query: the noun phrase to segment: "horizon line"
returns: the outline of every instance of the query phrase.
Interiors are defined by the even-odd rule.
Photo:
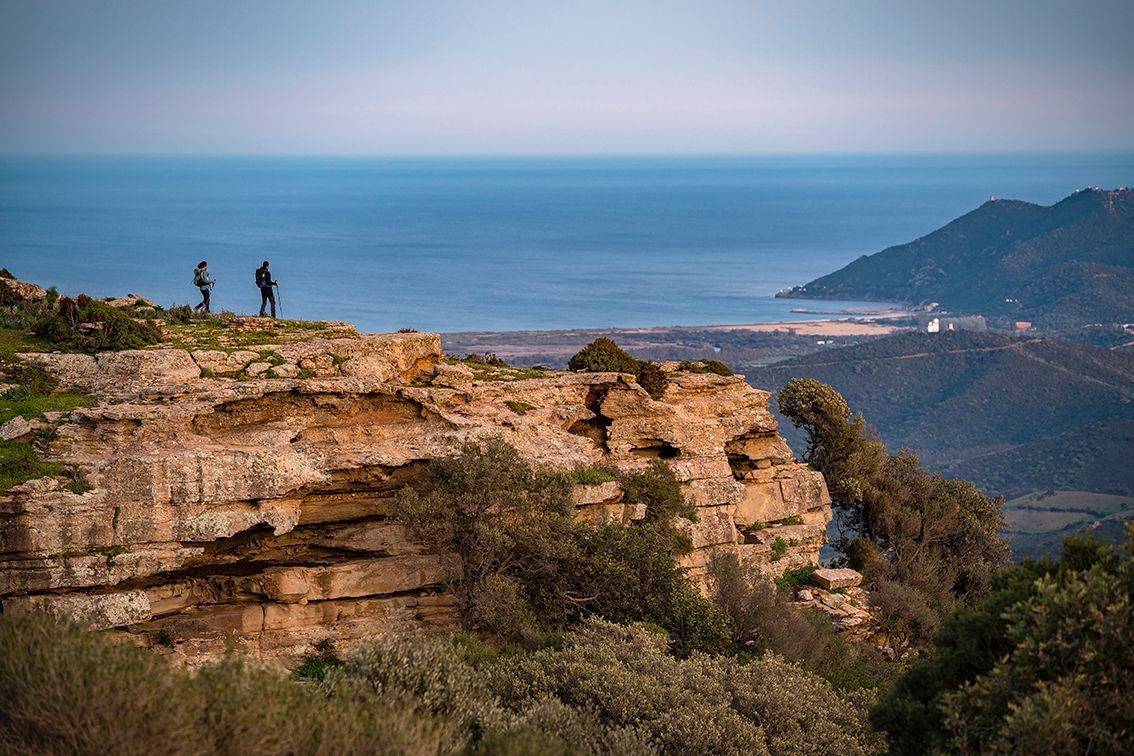
[[[0,159],[27,158],[254,158],[273,159],[286,158],[405,159],[610,159],[707,158],[731,159],[744,158],[857,157],[956,157],[1070,155],[1134,155],[1134,145],[1127,147],[1014,149],[922,150],[773,151],[679,152],[418,152],[391,153],[375,152],[317,152],[163,151],[56,151],[0,152]]]

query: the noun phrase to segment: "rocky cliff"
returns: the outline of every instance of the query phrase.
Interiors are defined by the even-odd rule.
[[[230,644],[268,658],[292,661],[325,637],[344,645],[399,622],[431,629],[453,628],[456,612],[442,585],[446,555],[425,553],[389,518],[391,498],[402,486],[415,484],[432,457],[465,440],[500,434],[532,460],[566,470],[606,464],[633,469],[659,457],[670,464],[700,516],[688,525],[695,549],[688,562],[692,576],[702,576],[712,553],[732,550],[770,575],[817,560],[831,509],[822,476],[793,460],[767,407],[769,394],[749,387],[741,377],[671,372],[665,394],[655,401],[629,375],[529,371],[445,361],[438,335],[414,333],[360,336],[341,324],[317,330],[262,336],[260,324],[245,329],[265,343],[188,343],[174,334],[163,348],[89,355],[50,353],[20,355],[99,400],[96,406],[54,416],[49,456],[78,472],[80,486],[62,477],[31,480],[0,495],[0,597],[4,612],[46,609],[80,615],[98,627],[129,634],[141,643],[194,660],[215,656]],[[632,520],[641,514],[623,504],[617,482],[577,486],[579,517]]]

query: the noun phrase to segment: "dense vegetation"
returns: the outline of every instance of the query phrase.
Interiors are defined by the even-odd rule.
[[[925,645],[941,620],[957,607],[970,605],[987,593],[991,576],[1009,557],[1010,551],[997,534],[1004,527],[998,499],[988,499],[969,481],[945,479],[922,470],[915,455],[907,451],[891,455],[861,415],[853,416],[844,398],[829,386],[812,379],[793,379],[778,394],[780,411],[805,432],[808,440],[805,460],[825,475],[843,534],[834,544],[855,568],[863,572],[872,589],[872,599],[896,649]]]
[[[232,659],[195,676],[169,670],[150,653],[41,618],[0,616],[0,685],[16,694],[0,702],[0,750],[45,752],[348,753],[372,750],[456,753],[759,753],[874,752],[881,741],[865,722],[872,691],[884,678],[872,665],[888,666],[876,656],[864,659],[820,619],[801,616],[754,577],[714,565],[716,604],[687,580],[676,559],[691,548],[676,521],[692,515],[670,470],[659,462],[642,471],[588,471],[587,480],[606,475],[620,482],[628,502],[646,506],[643,520],[587,525],[571,518],[570,476],[533,468],[502,440],[495,437],[434,460],[419,490],[407,487],[396,502],[397,515],[418,538],[456,555],[449,577],[467,633],[445,640],[393,635],[365,644],[344,661],[325,645],[301,670],[319,683],[301,686]],[[763,610],[754,613],[745,598],[760,593]],[[789,641],[781,627],[796,629]]]
[[[789,296],[834,299],[866,299],[913,302],[939,302],[944,308],[979,313],[1007,320],[1028,320],[1052,328],[1078,328],[1091,323],[1134,323],[1134,190],[1102,191],[1080,191],[1050,207],[1009,200],[992,201],[921,239],[855,260],[842,269],[792,290]]]
[[[501,654],[464,635],[442,640],[391,634],[364,644],[345,661],[335,663],[317,684],[300,685],[277,673],[233,658],[191,674],[136,646],[45,617],[0,615],[0,753],[240,754],[465,753],[492,754],[652,754],[755,754],[870,753],[882,742],[866,725],[867,693],[841,693],[821,679],[771,654],[746,661],[699,655],[683,661],[667,653],[667,636],[647,628],[590,620],[563,636],[557,645],[528,653]]]
[[[619,622],[642,621],[653,623],[671,634],[676,654],[687,655],[695,650],[721,652],[728,648],[727,618],[687,581],[675,560],[692,549],[689,539],[676,528],[676,518],[693,517],[670,470],[657,460],[647,471],[627,473],[613,471],[623,486],[628,503],[645,505],[645,519],[631,528],[611,521],[597,526],[575,521],[569,475],[535,469],[500,437],[465,445],[454,455],[435,459],[428,469],[424,494],[409,486],[398,495],[395,513],[413,536],[436,550],[457,555],[448,580],[465,630],[477,629],[503,641],[537,643],[546,633],[561,630],[592,614]]]
[[[974,607],[962,609],[945,621],[934,638],[937,651],[914,664],[880,700],[871,713],[872,722],[888,733],[893,754],[920,754],[930,752],[987,753],[1128,753],[1134,733],[1134,529],[1130,527],[1125,550],[1082,536],[1067,539],[1061,563],[1030,560],[995,575],[991,592]]]
[[[0,753],[181,753],[204,754],[344,753],[757,754],[877,753],[889,746],[894,753],[969,752],[1120,752],[1128,740],[1134,697],[1134,565],[1130,554],[1084,538],[1069,542],[1062,565],[1047,561],[996,571],[1000,551],[984,519],[989,502],[966,486],[928,476],[903,455],[888,455],[829,386],[795,383],[782,399],[812,437],[812,459],[830,475],[836,502],[863,533],[843,545],[867,572],[883,625],[893,636],[908,631],[911,667],[894,683],[901,667],[836,635],[825,617],[795,610],[780,592],[728,556],[713,560],[710,599],[690,585],[675,560],[690,546],[675,524],[691,514],[671,473],[660,461],[645,471],[587,470],[566,476],[533,467],[499,438],[465,446],[431,464],[427,479],[398,497],[397,515],[420,539],[457,555],[449,575],[467,632],[441,639],[396,633],[369,640],[343,659],[326,643],[297,672],[303,684],[233,656],[191,674],[130,643],[41,616],[0,614]],[[618,479],[629,501],[646,505],[643,521],[595,525],[573,522],[568,494],[571,479]],[[956,606],[929,642],[917,611]]]
[[[848,348],[831,350],[746,372],[753,385],[777,390],[793,378],[813,378],[831,385],[875,424],[888,447],[916,449],[924,465],[945,475],[973,480],[980,487],[1012,498],[1032,491],[1075,490],[1134,496],[1134,466],[1115,464],[1134,448],[1134,354],[1043,339],[1015,339],[991,333],[952,332],[936,334],[912,333],[893,336]],[[803,436],[782,425],[795,448],[802,448]],[[1062,537],[1047,539],[1057,544]]]
[[[315,689],[298,686],[280,675],[234,658],[195,674],[172,668],[165,660],[134,645],[46,617],[4,613],[0,619],[0,754],[241,754],[359,754],[379,752],[445,753],[454,736],[450,727],[405,702],[368,693],[362,685],[349,690]]]

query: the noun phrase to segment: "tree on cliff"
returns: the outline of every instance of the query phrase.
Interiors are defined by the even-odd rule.
[[[884,622],[899,643],[927,641],[941,618],[958,605],[970,605],[987,592],[991,575],[1009,559],[1009,546],[997,535],[1004,525],[999,500],[986,497],[967,480],[947,480],[925,471],[912,451],[890,454],[861,415],[854,416],[842,396],[829,386],[813,379],[792,379],[778,395],[780,411],[808,435],[808,447],[804,460],[824,474],[835,506],[848,533],[835,544],[870,581]]]
[[[484,631],[503,640],[539,640],[540,634],[569,627],[593,614],[618,622],[651,622],[670,635],[672,652],[681,657],[696,652],[721,652],[729,647],[728,619],[687,580],[676,558],[691,551],[691,540],[675,527],[676,518],[693,516],[670,469],[661,461],[635,472],[610,471],[622,485],[624,502],[644,506],[645,516],[637,523],[608,522],[597,526],[575,521],[569,476],[533,467],[505,440],[494,436],[482,443],[467,443],[454,454],[438,456],[431,462],[421,490],[406,486],[395,499],[395,516],[405,525],[413,538],[435,551],[454,555],[448,583],[454,594],[463,629]]]
[[[534,468],[500,437],[491,437],[482,444],[465,443],[455,455],[438,456],[428,466],[423,494],[409,485],[396,495],[396,515],[414,539],[456,556],[449,580],[463,629],[470,630],[478,626],[504,630],[509,626],[536,624],[523,594],[519,573],[552,591],[561,573],[559,562],[576,560],[570,532],[574,526],[570,479],[565,475]]]

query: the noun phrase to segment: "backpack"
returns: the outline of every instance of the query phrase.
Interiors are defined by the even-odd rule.
[[[206,273],[204,268],[196,268],[194,274],[193,282],[195,286],[202,287],[206,285],[205,281]]]
[[[264,269],[261,267],[256,269],[255,278],[257,286],[261,288],[271,287],[271,278],[270,271]]]

